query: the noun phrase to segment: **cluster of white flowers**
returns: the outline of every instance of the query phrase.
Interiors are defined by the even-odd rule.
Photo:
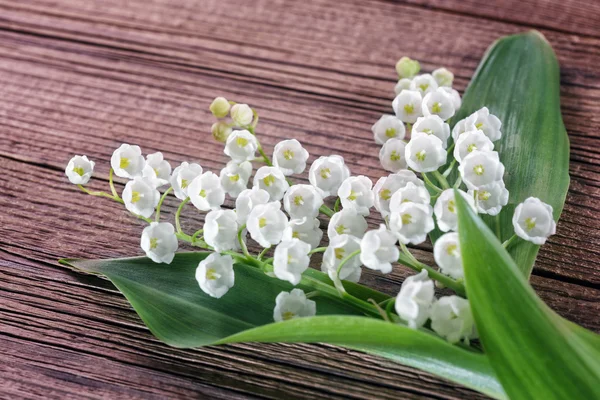
[[[501,137],[500,120],[484,108],[457,122],[451,132],[449,121],[461,105],[460,95],[452,87],[453,74],[442,67],[431,74],[418,75],[418,62],[403,57],[396,66],[400,79],[392,105],[395,115],[383,115],[372,127],[376,143],[381,145],[380,160],[383,168],[391,173],[374,183],[368,176],[353,176],[340,155],[323,156],[313,161],[308,170],[308,183],[293,184],[290,177],[306,171],[309,153],[298,140],[285,140],[275,145],[272,159],[266,155],[255,133],[258,115],[252,108],[217,97],[209,108],[218,121],[212,127],[213,136],[224,145],[224,154],[231,158],[219,174],[205,170],[197,163],[183,162],[173,170],[161,153],[150,154],[145,159],[139,146],[123,144],[112,154],[110,182],[112,193],[91,192],[82,186],[89,183],[95,164],[85,156],[74,156],[65,170],[69,180],[90,194],[107,196],[123,203],[127,209],[150,224],[142,231],[141,246],[149,258],[158,263],[172,263],[179,239],[212,252],[197,265],[196,278],[201,290],[211,297],[221,298],[235,285],[235,262],[248,260],[269,275],[294,285],[303,285],[303,274],[309,267],[312,253],[323,252],[322,268],[339,290],[343,290],[343,281],[359,282],[363,267],[389,274],[402,255],[413,260],[406,244],[420,245],[436,227],[444,233],[434,244],[434,256],[440,273],[429,267],[430,275],[418,261],[404,263],[420,273],[405,280],[395,302],[396,317],[416,329],[431,321],[430,328],[452,343],[476,337],[468,301],[458,296],[447,296],[435,301],[433,278],[460,285],[464,277],[459,243],[455,190],[479,213],[495,215],[508,203],[508,194],[503,181],[504,169],[493,143]],[[513,221],[517,236],[541,245],[556,230],[551,208],[534,197],[517,206]],[[273,316],[275,321],[316,315],[316,305],[302,289],[296,288],[278,295]],[[190,236],[182,231],[179,218],[182,207],[188,202],[206,214],[203,228]],[[160,221],[160,206],[171,191],[181,202],[173,224]],[[366,220],[373,207],[378,211],[385,223],[370,231]],[[128,180],[120,197],[113,186],[112,173]],[[264,249],[254,257],[248,250],[248,239]],[[330,217],[327,227],[321,230],[320,213]],[[324,230],[327,234],[328,246],[319,248]],[[227,196],[235,202],[234,210],[225,208]],[[253,163],[265,163],[253,172]],[[458,177],[449,185],[450,176]]]

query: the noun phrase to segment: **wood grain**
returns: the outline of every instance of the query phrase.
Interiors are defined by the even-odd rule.
[[[142,0],[120,1],[31,0],[26,2],[0,1],[0,210],[0,397],[19,398],[417,398],[462,399],[484,397],[415,370],[359,353],[325,345],[244,345],[186,350],[170,349],[152,337],[121,295],[106,281],[69,272],[55,265],[59,257],[114,257],[140,254],[139,237],[142,226],[109,200],[86,197],[68,183],[62,171],[72,154],[85,154],[97,161],[98,176],[91,188],[106,189],[109,155],[122,142],[142,144],[145,153],[161,150],[173,165],[185,160],[200,162],[206,169],[218,171],[226,161],[221,145],[211,140],[209,102],[216,94],[249,103],[261,112],[260,137],[268,152],[281,139],[294,137],[306,144],[312,158],[334,153],[343,155],[354,173],[376,179],[382,174],[369,128],[381,113],[389,112],[394,80],[393,64],[402,54],[418,58],[427,71],[443,64],[455,72],[457,88],[463,90],[486,47],[499,36],[534,27],[542,30],[555,48],[561,65],[563,115],[571,141],[571,187],[557,233],[541,251],[531,281],[540,296],[561,315],[600,333],[600,271],[597,260],[600,253],[600,83],[600,38],[597,30],[600,13],[597,2],[535,0],[494,2],[415,0],[405,2],[349,1],[342,7],[331,1],[191,1]],[[366,272],[363,282],[393,295],[409,272],[400,268],[387,276]],[[186,207],[184,228],[191,232],[202,225],[203,216]],[[430,247],[424,244],[417,252],[420,259],[431,261]],[[171,217],[178,203],[169,198],[164,211]],[[368,221],[374,228],[380,221],[374,215]]]

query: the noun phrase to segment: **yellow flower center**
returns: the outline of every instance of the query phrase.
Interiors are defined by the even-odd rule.
[[[141,198],[141,196],[140,192],[134,191],[133,190],[132,195],[131,202],[134,203],[138,202]]]
[[[393,161],[399,161],[401,158],[400,153],[399,155],[397,151],[393,150],[390,155],[390,160]]]
[[[441,111],[441,104],[438,102],[434,102],[432,106],[432,112],[435,113],[440,113]]]
[[[396,132],[397,132],[395,128],[390,127],[385,130],[385,136],[389,138],[392,138],[396,136]]]
[[[472,151],[477,150],[477,148],[476,144],[473,143],[471,144],[467,147],[467,152],[471,153]]]
[[[189,184],[187,179],[182,179],[181,186],[182,189],[188,188],[187,187]]]
[[[340,260],[344,258],[345,251],[344,248],[335,248],[334,251],[336,259]]]
[[[388,200],[391,198],[391,191],[388,189],[382,189],[379,193],[379,194],[382,199],[387,201]]]
[[[206,279],[209,280],[215,280],[218,278],[218,274],[217,274],[215,269],[213,268],[208,268],[206,272]]]
[[[259,228],[264,228],[267,224],[267,219],[263,217],[262,217],[260,218],[259,219]]]
[[[422,162],[423,161],[425,160],[426,156],[426,151],[424,150],[420,150],[422,151],[417,152],[415,156],[416,156],[417,160]]]
[[[120,160],[120,165],[119,165],[121,169],[127,168],[130,164],[130,159],[123,157],[121,157]]]
[[[320,174],[321,178],[326,179],[330,178],[331,172],[329,168],[323,168],[320,170]]]
[[[78,175],[83,176],[85,172],[83,168],[79,166],[73,168],[73,172],[77,173]]]
[[[150,241],[150,249],[156,249],[158,245],[158,239],[156,238],[151,238]]]
[[[527,217],[525,221],[526,229],[529,230],[529,231],[535,228],[536,224],[536,218],[533,218],[529,217],[528,219]]]
[[[455,244],[451,244],[447,246],[446,249],[447,254],[451,256],[455,256],[458,248],[459,247]]]
[[[479,123],[475,124],[475,127],[479,130],[481,130],[483,128],[484,124],[482,123]]]
[[[206,191],[203,189],[201,189],[200,193],[199,191],[199,196],[205,198],[207,195]]]
[[[412,215],[408,214],[402,214],[401,218],[402,224],[410,224],[412,221]]]
[[[240,147],[246,147],[244,146],[248,145],[248,140],[245,138],[241,137],[237,137],[236,140],[236,144]]]
[[[288,149],[284,151],[283,155],[286,160],[290,160],[293,159],[294,155],[294,152],[291,150]]]
[[[303,197],[301,196],[295,196],[293,201],[296,206],[300,206],[304,204]]]
[[[456,207],[455,201],[453,200],[449,200],[448,203],[447,208],[451,213],[455,213]]]
[[[478,200],[482,201],[486,201],[491,197],[491,193],[489,191],[481,190],[482,191],[478,191],[477,194]]]
[[[293,312],[289,311],[282,313],[282,318],[284,321],[292,319],[296,316],[295,315]]]
[[[358,195],[355,191],[351,190],[350,193],[350,195],[346,198],[351,201],[355,201],[357,199]]]
[[[404,105],[404,111],[408,114],[412,114],[414,112],[414,108],[413,104],[409,104],[411,103]]]
[[[418,86],[420,87],[419,88],[424,92],[428,89],[429,85],[430,84],[422,84]]]
[[[272,175],[267,175],[263,180],[264,184],[268,187],[275,183],[275,177]]]
[[[476,175],[480,176],[484,174],[485,170],[483,166],[484,165],[479,164],[474,167],[473,170]]]
[[[335,228],[336,232],[341,235],[341,234],[345,233],[346,229],[346,227],[342,224],[335,226]]]
[[[421,131],[429,135],[431,135],[433,133],[431,129],[425,128],[426,129],[422,129]]]
[[[240,178],[239,174],[237,174],[229,176],[229,180],[232,182],[238,182]]]
[[[299,232],[295,231],[292,231],[292,238],[300,238],[300,236]]]

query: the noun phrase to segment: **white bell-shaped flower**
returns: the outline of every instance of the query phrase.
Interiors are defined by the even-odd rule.
[[[323,198],[336,194],[342,182],[350,176],[350,172],[344,161],[343,157],[336,155],[324,156],[319,158],[312,163],[309,172],[309,182],[319,190]]]
[[[175,229],[172,224],[165,222],[153,222],[142,231],[141,242],[141,247],[145,252],[147,257],[148,257],[157,263],[163,263],[170,264],[172,261],[178,248],[178,240],[175,234]]]
[[[404,90],[410,90],[410,87],[412,79],[407,78],[403,78],[399,80],[395,86],[394,89],[395,94],[398,95]]]
[[[427,94],[423,99],[422,110],[424,116],[435,115],[439,116],[443,120],[445,121],[452,117],[455,113],[455,109],[454,102],[450,94],[448,94],[443,88],[439,88]]]
[[[251,161],[255,158],[255,154],[258,148],[258,142],[255,136],[247,130],[235,130],[227,138],[224,150],[224,153],[230,157],[234,161],[238,163],[246,161]]]
[[[327,233],[330,240],[336,236],[344,234],[348,234],[359,238],[363,237],[368,228],[368,225],[365,218],[355,210],[351,209],[344,209],[334,214],[331,218],[328,227]]]
[[[368,177],[360,175],[347,178],[340,187],[338,191],[338,196],[344,209],[353,209],[359,214],[365,216],[369,215],[370,211],[369,210],[374,204],[374,195],[372,191],[372,182]]]
[[[160,199],[160,193],[150,182],[145,179],[140,177],[137,177],[127,183],[122,193],[122,198],[127,210],[135,214],[148,218],[152,215]]]
[[[278,201],[282,199],[285,193],[289,189],[289,184],[281,170],[279,168],[267,166],[261,166],[256,172],[254,178],[253,185],[258,187],[268,192],[270,196],[270,201]]]
[[[338,279],[338,268],[342,260],[352,253],[360,249],[360,239],[351,235],[343,234],[330,239],[329,245],[323,255],[323,259],[321,268],[322,272],[327,273],[332,280]],[[353,282],[358,282],[362,273],[360,257],[356,256],[350,259],[343,265],[339,275],[339,279],[346,280]]]
[[[245,127],[251,124],[253,117],[253,112],[251,108],[246,104],[236,104],[231,107],[230,116],[237,126],[241,127]]]
[[[93,173],[95,163],[87,158],[87,156],[74,156],[69,162],[65,170],[65,173],[71,183],[79,185],[84,185],[88,183]]]
[[[206,258],[200,262],[195,275],[197,281],[201,289],[210,296],[216,298],[220,298],[227,293],[234,284],[235,279],[233,265],[233,258],[229,255],[222,255],[218,253],[212,253]]]
[[[390,172],[397,172],[407,168],[407,164],[405,156],[405,150],[406,144],[403,140],[397,139],[390,139],[384,143],[379,153],[379,160],[384,169]]]
[[[323,200],[319,192],[314,186],[305,184],[298,184],[290,187],[284,195],[283,204],[284,208],[292,219],[305,218],[315,218],[318,216],[320,207],[323,205]]]
[[[423,74],[416,76],[412,79],[410,89],[414,91],[418,91],[423,97],[430,93],[435,91],[438,87],[438,84],[434,77],[430,74]]]
[[[438,137],[442,142],[444,150],[445,148],[446,150],[448,138],[450,137],[450,129],[449,125],[442,120],[438,115],[431,115],[424,117],[419,117],[415,123],[412,128],[413,135],[417,132],[424,133]]]
[[[383,218],[387,217],[390,212],[389,206],[391,198],[397,190],[404,187],[409,182],[411,182],[418,186],[424,187],[424,182],[419,179],[415,174],[415,173],[409,170],[401,170],[396,173],[379,179],[373,188],[374,196],[374,206],[381,214]]]
[[[405,123],[414,123],[418,117],[422,116],[422,96],[419,91],[411,90],[404,90],[396,96],[392,103],[393,110],[398,118]]]
[[[431,322],[431,328],[439,335],[451,343],[457,343],[462,339],[468,342],[469,339],[475,337],[475,328],[473,315],[468,301],[458,296],[453,295],[451,296],[445,296],[433,303],[430,314]]]
[[[486,135],[480,130],[471,131],[465,132],[459,136],[454,149],[454,158],[460,163],[464,157],[476,150],[481,151],[491,151],[494,149],[494,145]]]
[[[412,137],[408,144],[406,146],[405,153],[406,161],[409,167],[415,171],[424,173],[425,172],[431,172],[436,170],[445,164],[447,159],[447,153],[443,146],[443,142],[438,137],[417,132]]]
[[[451,134],[454,142],[457,142],[459,137],[464,133],[477,130],[475,125],[476,115],[472,115],[468,117],[457,122],[452,130]]]
[[[501,128],[502,124],[498,117],[489,113],[488,107],[484,107],[471,115],[470,118],[474,118],[474,124],[476,129],[483,131],[488,138],[493,142],[498,140],[502,137]]]
[[[310,317],[316,315],[316,303],[306,297],[305,293],[300,289],[294,289],[290,292],[281,292],[276,298],[276,303],[273,314],[273,318],[275,322],[279,322],[304,317]]]
[[[283,233],[288,224],[288,219],[281,210],[280,202],[276,201],[264,204],[260,204],[255,206],[250,213],[247,220],[247,228],[252,238],[260,245],[265,248],[276,245],[281,241]]]
[[[286,228],[283,233],[282,240],[288,241],[292,239],[298,239],[310,245],[312,249],[318,247],[323,237],[323,232],[320,228],[320,221],[316,218],[311,218],[303,217],[305,218],[294,219],[290,220]]]
[[[127,178],[131,179],[142,176],[142,172],[146,162],[142,155],[141,148],[136,145],[122,144],[119,148],[114,151],[111,158],[111,166],[114,171],[115,175],[123,178]]]
[[[512,219],[513,225],[516,235],[525,240],[538,245],[543,245],[549,236],[556,233],[556,224],[553,218],[553,207],[543,202],[539,199],[534,197],[529,197],[524,202],[519,204],[516,208]]]
[[[405,132],[405,127],[402,121],[394,115],[384,114],[380,118],[372,127],[371,129],[373,133],[375,142],[378,144],[382,145],[390,139],[404,139],[406,131]]]
[[[227,163],[226,167],[221,170],[220,175],[220,179],[221,185],[227,194],[233,198],[236,198],[243,190],[247,189],[248,181],[252,173],[252,165],[250,162],[246,161],[239,164],[233,161]]]
[[[193,205],[201,211],[218,210],[224,202],[225,198],[225,192],[217,175],[212,172],[208,171],[195,178],[190,184],[188,190],[188,195]]]
[[[452,72],[445,68],[438,68],[432,72],[432,75],[434,79],[435,79],[439,87],[451,87],[453,82],[454,76]]]
[[[464,272],[462,262],[458,233],[454,232],[450,232],[444,234],[436,240],[434,247],[434,258],[437,265],[439,266],[442,273],[456,279],[464,279]]]
[[[311,249],[310,245],[298,239],[290,239],[292,240],[283,241],[276,246],[274,253],[273,263],[274,271],[274,275],[279,279],[290,282],[292,285],[296,285],[300,282],[302,273],[308,268],[310,260],[308,253]]]
[[[304,149],[298,140],[293,139],[291,140],[284,140],[275,145],[273,153],[273,165],[281,170],[286,177],[294,174],[300,174],[304,172],[309,155],[308,151]]]
[[[408,182],[407,184],[396,191],[392,196],[389,203],[389,209],[391,213],[398,212],[403,203],[411,202],[428,205],[430,204],[430,195],[428,191],[425,187],[420,185],[416,185],[412,182]]]
[[[238,230],[237,217],[235,211],[231,210],[214,210],[207,213],[203,229],[204,240],[209,246],[213,247],[216,252],[222,252],[239,248],[237,234]]]
[[[444,232],[450,231],[450,230],[454,231],[458,229],[458,224],[457,207],[453,189],[447,189],[440,194],[434,206],[434,211],[439,229]],[[457,190],[471,208],[476,209],[473,197],[461,190]]]
[[[169,183],[170,178],[171,174],[171,166],[168,161],[164,160],[163,154],[161,152],[157,152],[152,154],[147,155],[146,160],[145,166],[142,172],[142,176],[152,182],[157,188],[165,185]]]
[[[398,238],[401,243],[406,244],[419,244],[425,241],[428,233],[434,229],[433,212],[430,205],[411,202],[405,202],[398,207],[395,212],[391,212],[389,225],[390,229]]]
[[[237,221],[240,226],[245,224],[247,220],[248,216],[254,207],[260,204],[265,204],[269,202],[269,193],[262,189],[256,186],[251,189],[246,189],[241,192],[238,196],[236,200],[236,209]]]
[[[475,197],[475,201],[478,213],[487,214],[493,216],[499,214],[502,208],[508,204],[509,192],[506,188],[504,182],[500,181],[488,188],[475,191],[476,190],[469,190],[468,193],[469,197]]]
[[[458,91],[449,87],[444,86],[439,88],[443,90],[450,95],[452,101],[456,112],[459,110],[462,104],[462,100],[460,95]]]
[[[361,250],[360,257],[362,264],[371,269],[380,271],[385,274],[392,271],[392,263],[397,261],[399,256],[399,249],[396,247],[397,237],[388,230],[384,224],[381,224],[379,229],[366,232],[360,243]]]
[[[461,163],[458,169],[462,178],[468,189],[475,190],[482,190],[490,188],[499,182],[502,181],[505,169],[503,164],[500,161],[498,153],[494,151],[476,151],[472,152],[462,159]]]
[[[400,291],[395,301],[395,308],[396,312],[400,318],[407,322],[408,326],[413,329],[417,329],[423,326],[429,317],[431,308],[434,298],[434,282],[428,278],[427,270],[423,270],[417,274],[409,277],[402,283]]]
[[[198,164],[194,163],[182,162],[180,166],[176,167],[173,171],[170,180],[170,184],[174,189],[174,193],[177,198],[181,200],[185,200],[188,196],[187,191],[190,184],[195,178],[201,175],[203,171],[202,167]]]

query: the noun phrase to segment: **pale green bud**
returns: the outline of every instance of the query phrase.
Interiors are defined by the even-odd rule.
[[[420,66],[419,62],[411,59],[407,57],[403,57],[397,62],[395,67],[399,77],[399,79],[407,78],[411,78],[418,74],[420,70]]]
[[[223,97],[216,97],[211,104],[209,108],[211,112],[215,117],[220,118],[225,118],[228,114],[230,109],[230,105],[227,99]]]
[[[440,68],[435,70],[432,74],[434,78],[437,82],[439,86],[451,87],[453,82],[454,76],[454,74],[445,68]]]
[[[236,124],[241,127],[246,127],[252,122],[253,118],[253,112],[251,108],[246,104],[235,104],[231,109],[231,117]]]
[[[232,129],[227,123],[223,122],[217,122],[212,125],[211,130],[213,137],[218,141],[224,143],[226,142],[228,137],[231,133]]]

